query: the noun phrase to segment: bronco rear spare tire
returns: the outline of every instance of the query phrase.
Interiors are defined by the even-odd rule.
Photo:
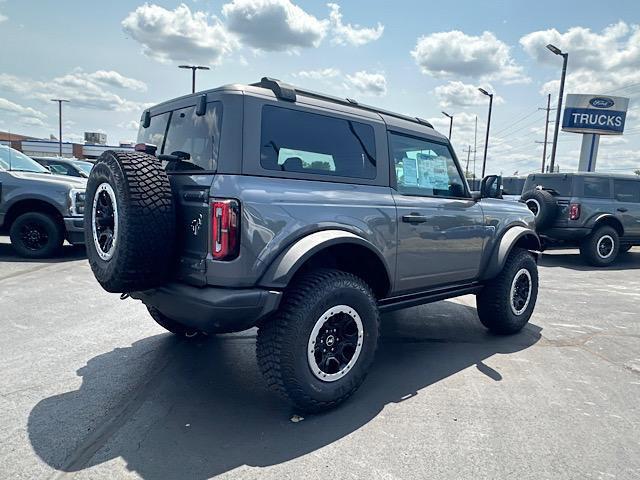
[[[551,227],[558,214],[558,205],[553,195],[547,191],[541,190],[533,190],[527,192],[522,195],[521,199],[534,214],[536,230],[540,231],[545,229]]]
[[[166,281],[171,268],[175,239],[175,212],[169,179],[160,162],[156,157],[140,152],[105,151],[98,159],[90,174],[86,190],[85,227],[85,238],[88,259],[95,277],[104,289],[110,292],[127,292],[143,290],[158,286]]]

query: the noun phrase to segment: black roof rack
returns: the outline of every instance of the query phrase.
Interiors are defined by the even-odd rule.
[[[344,105],[362,109],[368,111],[385,115],[420,124],[433,128],[432,124],[426,120],[421,118],[408,116],[371,106],[358,103],[356,100],[349,98],[344,99],[309,90],[298,88],[285,83],[279,80],[267,77],[263,77],[260,82],[255,83],[250,85],[268,89],[273,91],[277,98],[288,101],[295,102],[298,94],[308,97],[325,100]]]

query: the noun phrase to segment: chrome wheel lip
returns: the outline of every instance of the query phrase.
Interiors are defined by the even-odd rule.
[[[353,367],[356,363],[361,353],[364,339],[364,330],[361,318],[355,309],[347,305],[337,305],[326,310],[317,320],[310,334],[307,346],[307,358],[309,367],[313,375],[318,379],[325,382],[334,382],[344,377]],[[316,339],[322,328],[329,319],[339,313],[349,315],[356,325],[357,329],[357,340],[354,354],[347,364],[338,372],[331,374],[323,372],[317,363],[315,357],[315,349]]]
[[[115,193],[111,185],[105,182],[98,186],[94,195],[92,207],[92,231],[94,244],[96,251],[101,259],[105,261],[109,261],[113,257],[117,243],[118,237],[118,207]],[[113,209],[113,218],[114,222],[113,235],[113,240],[109,249],[105,252],[100,245],[96,223],[96,216],[98,201],[100,196],[103,192],[107,194],[111,202]]]
[[[532,279],[530,272],[525,268],[521,268],[516,274],[513,279],[511,284],[510,293],[509,297],[511,310],[514,315],[518,316],[525,312],[529,304],[531,299],[531,295],[533,286]],[[514,304],[514,297],[516,290],[516,286],[521,277],[525,276],[528,280],[528,288],[527,297],[525,302],[523,306],[519,309]]]
[[[535,215],[533,216],[537,218],[540,212],[541,206],[539,202],[536,199],[532,198],[527,200],[526,199],[525,203],[529,208],[529,210]],[[529,206],[530,203],[534,205],[535,205],[536,211],[533,211]]]
[[[603,235],[603,236],[599,238],[596,247],[596,251],[598,256],[603,259],[607,259],[611,257],[615,249],[615,242],[612,236],[610,235]],[[609,241],[610,243],[610,248],[609,252],[605,255],[602,255],[600,251],[600,247],[601,247],[603,241]]]

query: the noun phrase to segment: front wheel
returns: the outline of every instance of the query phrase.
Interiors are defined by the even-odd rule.
[[[44,213],[36,212],[29,212],[21,215],[14,221],[10,229],[10,238],[14,249],[23,257],[36,259],[50,257],[56,254],[60,249],[64,241],[64,229],[60,222],[51,216]]]
[[[517,333],[527,324],[533,312],[538,294],[538,272],[537,265],[533,256],[529,251],[515,247],[509,255],[501,272],[497,277],[489,281],[477,296],[477,309],[480,320],[485,327],[494,333],[503,335]]]
[[[598,267],[604,267],[613,263],[617,257],[620,247],[620,242],[618,232],[613,228],[609,226],[602,226],[596,230],[590,235],[584,239],[580,246],[580,252],[582,256],[590,265]]]
[[[279,311],[259,329],[257,343],[258,364],[268,383],[272,388],[285,396],[299,409],[306,412],[316,412],[335,407],[353,394],[364,380],[374,357],[378,339],[379,315],[375,298],[369,286],[361,279],[351,274],[336,270],[323,269],[305,274],[294,280],[295,284],[287,290]]]

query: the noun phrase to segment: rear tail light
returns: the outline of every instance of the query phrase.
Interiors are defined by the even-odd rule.
[[[237,257],[239,251],[240,229],[240,207],[238,201],[229,199],[215,199],[212,204],[212,255],[215,260],[230,260]]]
[[[575,220],[579,219],[581,211],[580,204],[572,203],[574,204],[570,204],[569,209],[569,219],[571,220]]]

